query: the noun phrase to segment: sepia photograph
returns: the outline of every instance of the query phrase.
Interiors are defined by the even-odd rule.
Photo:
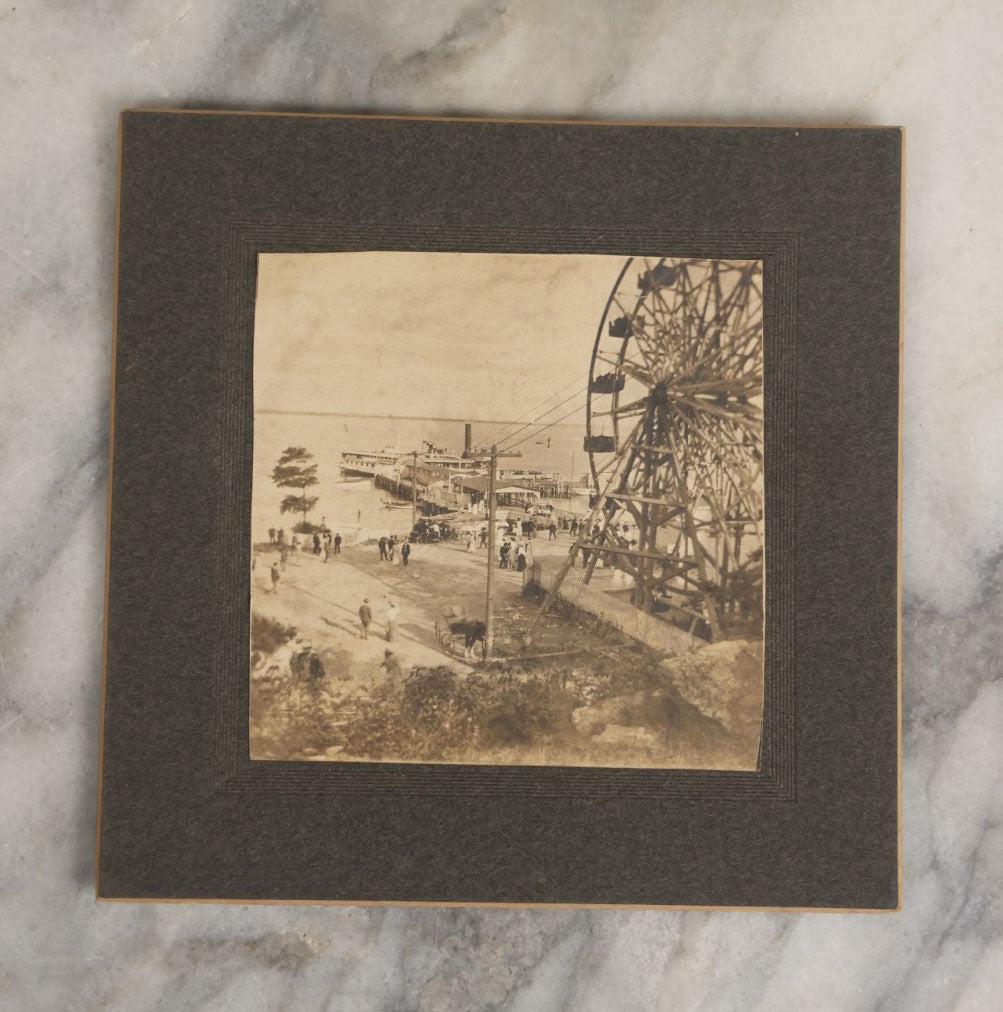
[[[752,771],[758,769],[764,698],[763,270],[760,260],[564,254],[400,252],[259,253],[254,326],[254,435],[251,522],[249,739],[252,760],[320,761],[694,769]]]

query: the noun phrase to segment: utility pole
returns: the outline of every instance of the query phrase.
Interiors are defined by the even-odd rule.
[[[488,494],[488,558],[487,562],[485,640],[485,661],[490,660],[493,652],[494,631],[493,614],[493,580],[495,549],[495,520],[496,516],[495,493],[497,458],[497,445],[492,445],[491,449]]]
[[[417,498],[417,451],[412,451],[413,458],[412,479],[412,532],[416,524]]]
[[[637,426],[616,457],[605,487],[597,497],[596,501],[584,526],[584,534],[580,534],[569,550],[568,554],[531,625],[527,636],[531,634],[543,616],[548,611],[556,597],[563,582],[574,565],[578,552],[585,548],[590,554],[589,567],[586,572],[587,579],[591,577],[591,573],[602,549],[597,544],[594,548],[590,541],[591,529],[618,479],[621,468],[628,455],[628,450],[637,431]],[[604,535],[609,521],[608,516],[603,528]]]

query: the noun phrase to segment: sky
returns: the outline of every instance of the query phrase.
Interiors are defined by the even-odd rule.
[[[620,256],[397,252],[259,254],[255,318],[254,381],[256,410],[349,413],[471,419],[517,419],[549,398],[547,408],[585,387],[594,340],[608,297],[627,258]],[[553,412],[554,420],[584,402],[584,393]],[[572,422],[585,416],[582,410],[566,420]]]

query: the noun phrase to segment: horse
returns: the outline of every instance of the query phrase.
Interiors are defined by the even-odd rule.
[[[479,620],[471,620],[463,619],[450,624],[451,632],[464,635],[464,653],[465,659],[474,660],[473,648],[479,641],[482,648],[482,655],[486,648],[486,623]]]

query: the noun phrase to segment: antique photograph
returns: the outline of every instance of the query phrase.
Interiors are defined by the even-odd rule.
[[[273,760],[755,770],[759,760],[764,694],[763,272],[761,261],[655,256],[410,252],[260,253],[254,321],[254,431],[250,583],[250,758]]]

